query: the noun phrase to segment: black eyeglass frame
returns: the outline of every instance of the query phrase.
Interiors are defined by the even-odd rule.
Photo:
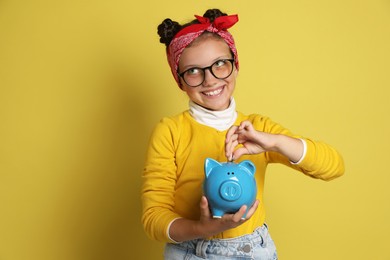
[[[205,74],[206,70],[209,70],[210,72],[215,78],[220,79],[225,79],[229,77],[232,73],[234,69],[234,59],[221,59],[214,62],[214,63],[207,67],[200,68],[198,67],[193,67],[188,69],[181,73],[178,72],[179,77],[183,79],[186,84],[191,87],[197,87],[203,84],[205,80]],[[187,82],[184,77],[184,74],[190,70],[192,70],[193,69],[198,69],[203,71],[203,79],[201,83],[197,85],[193,86],[187,83]],[[227,61],[231,63],[232,67],[232,68],[229,74],[225,77],[217,77],[212,70],[212,68],[216,63],[220,62],[222,61],[226,62]]]

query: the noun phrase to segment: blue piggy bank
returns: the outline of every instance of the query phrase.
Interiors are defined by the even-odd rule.
[[[256,168],[254,164],[249,160],[245,160],[239,163],[229,162],[221,163],[213,159],[207,158],[204,165],[205,171],[205,180],[203,184],[204,194],[208,200],[209,205],[213,216],[213,218],[221,218],[226,213],[236,213],[243,205],[247,205],[248,209],[252,206],[256,199],[257,190],[256,183],[254,176]],[[246,211],[242,218],[246,217],[247,212]]]

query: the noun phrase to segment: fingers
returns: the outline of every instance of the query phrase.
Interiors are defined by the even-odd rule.
[[[238,144],[238,141],[236,140],[232,141],[231,141],[225,144],[225,154],[228,160],[229,161],[233,161],[231,160],[235,159],[234,155],[233,153],[235,148]]]
[[[233,157],[233,153],[234,149],[238,144],[237,140],[238,136],[236,133],[235,133],[238,128],[238,126],[232,126],[228,131],[226,135],[225,146],[225,155],[228,161],[232,161],[234,159]]]
[[[212,217],[211,216],[210,210],[209,210],[207,198],[204,196],[201,197],[200,206],[200,211],[201,217],[208,218]]]
[[[236,223],[241,221],[242,220],[245,213],[247,209],[247,207],[248,206],[244,205],[239,209],[239,211],[234,214],[232,218],[233,221],[236,222]]]
[[[246,219],[249,219],[254,213],[257,209],[259,205],[259,200],[256,200],[252,206],[248,211],[246,215]]]
[[[250,126],[250,122],[248,121],[242,121],[239,126],[239,128],[238,126],[239,130],[246,129],[244,128],[248,127],[249,124]]]
[[[247,210],[247,206],[245,205],[244,205],[240,208],[238,212],[237,212],[233,215],[232,220],[237,223],[237,222],[242,221],[244,221],[252,217],[252,216],[255,212],[257,209],[259,205],[259,200],[256,200],[249,210],[248,211]],[[246,211],[247,213],[245,218],[243,218],[244,215]]]
[[[239,127],[234,125],[227,131],[226,138],[226,143],[228,143],[229,142],[231,138],[235,133],[238,128]]]
[[[244,147],[243,147],[236,149],[232,154],[232,158],[234,158],[234,160],[235,160],[239,158],[243,155],[248,153],[247,149]]]
[[[250,136],[254,134],[255,130],[251,122],[247,121],[242,121],[236,132],[239,135],[246,136],[247,139],[249,135]]]
[[[239,148],[240,149],[235,150],[236,148],[239,144],[243,144],[250,140],[250,136],[253,135],[254,129],[252,123],[248,121],[243,121],[238,125],[240,126],[233,126],[227,131],[225,143],[225,155],[228,161],[232,161],[237,159],[244,154],[248,153],[247,148],[243,149]]]

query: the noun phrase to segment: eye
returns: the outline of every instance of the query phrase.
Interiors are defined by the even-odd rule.
[[[186,74],[189,75],[196,75],[200,74],[200,69],[195,67],[196,68],[191,68],[186,71]]]
[[[226,60],[219,60],[215,62],[214,65],[216,67],[220,67],[225,65],[226,64]]]

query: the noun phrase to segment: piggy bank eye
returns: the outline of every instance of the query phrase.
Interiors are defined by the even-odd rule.
[[[234,175],[234,172],[232,172],[232,175]]]

